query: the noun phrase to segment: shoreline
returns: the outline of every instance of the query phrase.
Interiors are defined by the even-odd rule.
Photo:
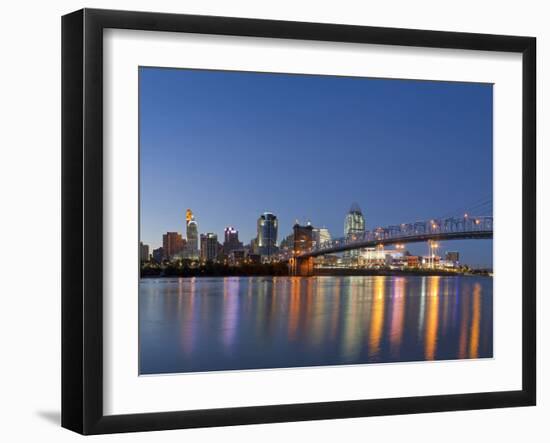
[[[490,277],[491,275],[487,272],[477,271],[479,272],[459,272],[440,270],[432,270],[428,269],[424,270],[397,270],[381,269],[377,270],[365,269],[329,269],[331,270],[317,269],[313,276],[479,276]]]
[[[423,276],[427,277],[436,276],[472,276],[492,278],[492,273],[484,272],[457,272],[441,270],[388,270],[382,269],[378,270],[366,269],[318,269],[310,277],[351,276],[386,276],[390,277],[405,276]],[[140,275],[140,279],[175,278],[201,278],[224,277],[293,277],[290,275],[285,275],[268,273],[264,274],[216,274],[185,275],[179,275],[175,274],[171,275]]]

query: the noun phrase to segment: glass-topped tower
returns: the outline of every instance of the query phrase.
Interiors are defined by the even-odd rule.
[[[357,203],[353,203],[348,213],[346,214],[344,226],[344,235],[346,239],[352,241],[361,237],[362,237],[365,231],[365,218],[358,204]],[[347,251],[344,253],[344,257],[358,257],[361,251],[357,250],[353,250],[351,251]]]
[[[269,256],[277,252],[277,243],[278,221],[276,216],[269,212],[264,212],[259,218],[257,222],[257,243],[258,253],[263,256]]]

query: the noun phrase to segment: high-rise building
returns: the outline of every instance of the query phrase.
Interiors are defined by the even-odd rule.
[[[150,260],[149,253],[149,245],[145,244],[142,242],[140,242],[140,261],[143,262],[147,262]]]
[[[178,254],[182,252],[185,246],[185,242],[180,233],[174,232],[168,232],[163,235],[163,244],[164,258],[169,259]]]
[[[223,250],[224,254],[228,255],[230,253],[235,250],[242,249],[244,245],[239,241],[238,234],[238,230],[232,227],[226,227],[224,230],[224,237]]]
[[[365,231],[365,219],[360,208],[357,203],[353,203],[349,211],[346,215],[345,219],[344,234],[346,238],[352,237],[354,235],[363,234]]]
[[[218,244],[217,235],[213,233],[200,234],[200,251],[202,260],[211,261],[216,259],[218,255]]]
[[[160,247],[158,248],[153,250],[152,253],[152,257],[153,261],[157,263],[161,263],[163,261],[164,257],[164,251],[162,247]]]
[[[196,259],[199,257],[199,244],[198,225],[192,212],[190,209],[187,209],[186,214],[186,230],[187,242],[186,246],[185,255],[187,258]]]
[[[257,222],[257,236],[256,241],[257,253],[263,256],[269,256],[275,254],[277,251],[277,242],[278,222],[277,217],[273,214],[265,211],[259,218]]]
[[[315,247],[331,240],[331,236],[330,233],[327,228],[313,228],[313,246]]]
[[[346,214],[344,226],[344,235],[347,241],[351,241],[358,239],[364,235],[365,229],[365,218],[360,208],[357,203],[353,203],[348,213]],[[344,253],[344,258],[357,258],[360,254],[360,250],[351,250]]]

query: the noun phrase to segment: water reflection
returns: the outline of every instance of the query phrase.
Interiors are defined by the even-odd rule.
[[[292,341],[296,336],[297,331],[300,313],[300,277],[291,277],[291,285],[290,318],[288,330],[289,332],[289,337]]]
[[[492,357],[492,279],[484,277],[230,277],[226,278],[146,279],[140,281],[140,365],[142,373],[159,373],[389,362]]]
[[[433,360],[435,356],[437,344],[438,332],[439,310],[439,302],[440,296],[444,296],[446,294],[440,294],[439,291],[440,276],[430,277],[429,283],[427,315],[425,334],[425,360]]]
[[[223,306],[222,332],[224,347],[225,351],[230,351],[236,335],[239,315],[238,307],[239,299],[239,278],[226,278],[224,281]]]
[[[480,325],[481,307],[481,287],[477,282],[474,286],[473,302],[472,317],[471,332],[470,337],[470,349],[469,358],[478,358],[479,342]]]
[[[392,357],[397,358],[399,357],[402,336],[403,334],[403,327],[405,307],[405,279],[401,277],[395,279],[393,288],[392,301],[392,308],[390,334],[390,350]]]
[[[372,361],[378,360],[380,352],[380,342],[382,335],[382,330],[384,323],[384,308],[386,296],[385,291],[385,283],[386,277],[379,276],[374,279],[374,291],[371,309],[371,313],[370,317],[371,319],[369,333],[369,350],[368,354]]]
[[[181,329],[181,342],[182,350],[185,354],[190,355],[192,354],[196,337],[197,323],[194,319],[199,315],[197,303],[201,302],[195,300],[195,282],[196,278],[191,278],[189,279],[180,279],[178,282],[178,300],[177,307],[178,311],[181,315],[182,320],[180,325]],[[187,306],[184,306],[185,299],[187,302]]]

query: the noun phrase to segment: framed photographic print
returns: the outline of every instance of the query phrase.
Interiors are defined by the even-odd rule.
[[[535,38],[233,18],[84,9],[62,17],[62,159],[63,163],[62,426],[84,434],[92,434],[535,405],[536,397],[536,331]]]

